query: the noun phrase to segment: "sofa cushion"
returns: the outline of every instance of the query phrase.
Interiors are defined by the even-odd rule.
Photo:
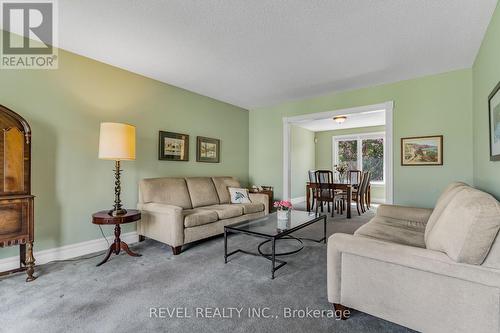
[[[380,216],[376,216],[368,223],[356,230],[355,235],[358,236],[362,236],[386,241],[388,242],[417,247],[425,248],[424,233],[425,227],[425,223],[401,220]]]
[[[463,187],[451,200],[442,213],[429,233],[426,241],[426,245],[428,249],[444,252],[453,260],[460,263],[473,264],[478,265],[483,263],[500,229],[500,205],[498,201],[490,195],[486,193],[475,189],[471,187]]]
[[[191,201],[193,208],[210,205],[219,204],[219,199],[213,182],[211,178],[207,177],[194,177],[190,178],[185,178]]]
[[[191,209],[189,210],[183,210],[184,224],[185,228],[198,226],[218,221],[218,214],[214,211],[199,209]]]
[[[212,211],[216,212],[217,215],[220,220],[239,216],[243,215],[243,207],[237,206],[239,205],[225,204],[222,204],[218,205],[213,205],[201,207],[199,209]]]
[[[453,182],[447,186],[440,196],[437,201],[434,209],[431,215],[428,220],[425,232],[425,239],[427,242],[428,235],[443,212],[444,210],[454,197],[460,190],[464,188],[469,187],[466,183],[460,182]]]
[[[230,203],[230,196],[229,192],[228,187],[240,187],[240,183],[239,182],[236,178],[230,177],[212,177],[212,180],[214,184],[219,198],[219,202],[222,204],[226,204]]]
[[[243,214],[250,214],[264,211],[265,209],[265,205],[262,203],[245,203],[243,204],[233,204],[233,206],[239,206],[243,208]]]
[[[142,203],[151,203],[151,202],[171,205],[180,207],[184,209],[192,209],[191,201],[186,182],[184,178],[173,178],[167,177],[165,178],[158,178],[144,179],[139,182],[139,201]]]

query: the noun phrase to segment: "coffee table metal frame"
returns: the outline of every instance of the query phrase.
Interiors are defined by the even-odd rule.
[[[326,215],[319,214],[311,220],[293,228],[287,229],[276,235],[269,235],[262,233],[239,229],[237,228],[239,224],[250,221],[241,222],[233,225],[228,225],[224,227],[224,256],[225,264],[227,264],[229,257],[237,253],[242,253],[250,255],[263,257],[271,261],[271,279],[275,279],[275,272],[288,263],[286,261],[277,259],[276,257],[294,254],[302,250],[304,246],[302,245],[299,249],[288,252],[278,253],[276,251],[276,241],[280,239],[292,239],[296,240],[301,244],[303,244],[303,240],[306,240],[326,244],[326,233],[327,219]],[[240,233],[258,237],[261,238],[265,238],[266,240],[258,245],[258,253],[247,251],[239,248],[229,253],[228,252],[228,233]],[[319,240],[304,238],[300,238],[292,236],[291,233],[295,232],[313,224],[322,220],[323,220],[324,226],[323,230],[324,236]],[[273,243],[271,247],[272,248],[271,253],[263,253],[261,250],[262,245],[269,242]]]

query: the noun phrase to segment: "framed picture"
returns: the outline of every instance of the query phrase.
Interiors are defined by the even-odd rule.
[[[159,133],[159,160],[180,161],[189,161],[189,135],[169,132],[161,131]]]
[[[409,137],[401,139],[401,166],[426,166],[443,165],[443,135],[437,135],[435,136]]]
[[[500,81],[489,96],[488,100],[489,110],[488,109],[489,117],[489,136],[490,158],[491,161],[500,161]]]
[[[199,162],[220,163],[220,140],[211,138],[202,137],[198,136],[197,139],[197,161]]]

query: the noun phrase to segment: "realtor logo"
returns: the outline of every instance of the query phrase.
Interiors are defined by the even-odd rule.
[[[57,33],[56,16],[56,4],[54,0],[31,1],[29,2],[21,0],[16,1],[8,0],[0,1],[1,7],[1,16],[2,42],[0,68],[5,69],[57,69],[58,64],[57,59],[57,48],[53,47],[56,41]]]

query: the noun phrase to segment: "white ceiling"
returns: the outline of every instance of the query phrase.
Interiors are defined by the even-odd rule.
[[[59,46],[67,50],[214,98],[247,108],[271,105],[332,92],[396,81],[450,70],[471,67],[497,1],[493,0],[284,0],[147,0],[59,0]]]
[[[298,123],[294,123],[295,126],[301,127],[309,130],[315,132],[346,129],[364,127],[385,125],[385,110],[376,110],[378,111],[373,111],[351,114],[346,115],[347,117],[344,123],[340,124],[336,122],[331,118],[314,120],[310,120]]]

